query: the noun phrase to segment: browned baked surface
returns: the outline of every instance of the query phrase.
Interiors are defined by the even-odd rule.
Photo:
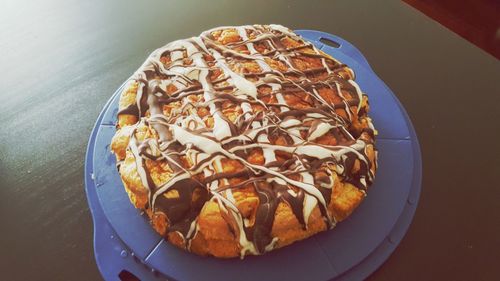
[[[289,244],[330,228],[351,214],[365,196],[365,192],[373,180],[376,168],[375,131],[368,115],[368,100],[354,81],[354,73],[350,68],[317,49],[285,27],[277,25],[215,28],[190,39],[175,41],[155,51],[131,78],[120,96],[117,130],[110,147],[117,157],[119,173],[132,203],[147,213],[155,230],[175,245],[198,254],[231,257],[263,253]]]

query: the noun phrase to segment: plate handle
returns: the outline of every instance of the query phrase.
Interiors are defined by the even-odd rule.
[[[367,60],[361,52],[353,45],[349,42],[335,35],[328,33],[320,31],[314,30],[296,30],[295,32],[305,38],[313,42],[317,46],[319,45],[322,50],[326,49],[330,49],[334,53],[337,51],[349,56],[367,68],[371,70],[371,68]]]

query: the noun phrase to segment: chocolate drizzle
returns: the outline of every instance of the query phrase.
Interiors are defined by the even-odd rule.
[[[161,196],[156,199],[155,210],[163,213],[166,215],[171,226],[168,230],[168,232],[178,231],[185,237],[187,237],[192,223],[195,220],[204,204],[208,199],[208,192],[203,184],[202,186],[198,181],[191,179],[183,179],[170,188],[171,191],[175,191],[178,193],[178,197],[174,198],[169,198],[165,196]],[[195,199],[193,199],[195,191],[197,195]]]
[[[139,84],[135,103],[121,109],[118,114],[136,115],[139,119],[132,133],[129,148],[136,160],[137,170],[143,184],[149,191],[148,207],[155,213],[164,213],[168,219],[167,233],[178,232],[185,240],[187,249],[196,235],[198,215],[206,201],[211,200],[219,204],[222,215],[240,242],[242,256],[249,252],[255,254],[263,253],[273,248],[277,240],[271,236],[276,211],[280,203],[288,205],[303,229],[307,229],[309,216],[317,205],[327,225],[332,226],[336,223],[328,210],[334,185],[333,173],[360,189],[365,189],[372,183],[374,176],[371,162],[365,148],[375,140],[372,127],[357,131],[351,128],[354,121],[367,116],[366,108],[362,106],[362,92],[352,79],[352,71],[343,64],[324,54],[286,28],[277,25],[225,27],[209,30],[197,37],[173,42],[155,51],[131,79]],[[232,193],[249,186],[253,188],[259,201],[253,223],[246,222]],[[146,160],[167,163],[172,172],[172,178],[156,187],[146,164]],[[238,32],[238,40],[222,45],[215,34],[230,30]],[[135,135],[140,124],[149,127],[157,135],[138,142]],[[221,161],[225,159],[238,162],[244,168],[225,173]],[[249,160],[251,152],[258,149],[265,163],[259,164]],[[301,60],[308,64],[312,60],[320,63],[306,68],[297,65]],[[252,61],[259,71],[238,67]],[[317,141],[326,137],[331,140],[327,144]],[[290,39],[297,44],[290,46],[286,39]],[[238,183],[229,183],[233,179],[239,179]]]
[[[118,115],[122,114],[126,114],[135,116],[139,117],[140,116],[138,106],[135,104],[130,104],[130,105],[120,110],[119,109]]]

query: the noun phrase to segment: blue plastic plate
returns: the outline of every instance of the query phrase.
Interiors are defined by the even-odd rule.
[[[362,54],[352,45],[339,37],[323,32],[308,30],[295,31],[313,43],[319,48],[351,67],[356,72],[356,81],[370,99],[371,116],[378,131],[377,146],[379,153],[379,166],[375,182],[368,192],[368,196],[348,219],[338,224],[334,230],[325,232],[262,256],[250,256],[243,259],[219,259],[211,257],[200,257],[176,248],[156,234],[145,216],[132,206],[124,190],[115,165],[115,157],[110,151],[110,141],[114,134],[119,95],[123,87],[117,90],[101,112],[90,138],[85,162],[85,183],[88,201],[94,219],[94,245],[96,261],[101,273],[106,280],[120,280],[119,275],[126,271],[143,280],[162,280],[167,279],[190,280],[359,280],[366,277],[380,266],[394,250],[408,229],[417,205],[421,186],[421,157],[418,141],[411,122],[402,106],[391,91],[375,74]],[[325,39],[336,43],[337,47],[324,44]]]

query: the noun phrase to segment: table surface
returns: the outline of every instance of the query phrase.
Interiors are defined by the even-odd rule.
[[[188,1],[81,1],[38,1],[28,4],[11,0],[0,3],[0,106],[2,130],[0,142],[0,271],[4,280],[101,280],[94,260],[92,244],[93,226],[84,191],[83,180],[84,155],[90,133],[98,114],[112,93],[136,70],[151,51],[167,42],[196,35],[209,27],[255,23],[279,23],[294,29],[315,29],[338,35],[351,42],[363,52],[374,70],[390,87],[405,107],[413,122],[420,140],[423,159],[423,181],[421,198],[413,223],[400,245],[383,266],[371,276],[370,280],[411,280],[434,279],[459,280],[491,280],[500,275],[500,187],[497,182],[500,171],[500,65],[499,61],[402,2],[392,1],[319,1],[312,4],[305,1],[211,1],[210,5]]]

